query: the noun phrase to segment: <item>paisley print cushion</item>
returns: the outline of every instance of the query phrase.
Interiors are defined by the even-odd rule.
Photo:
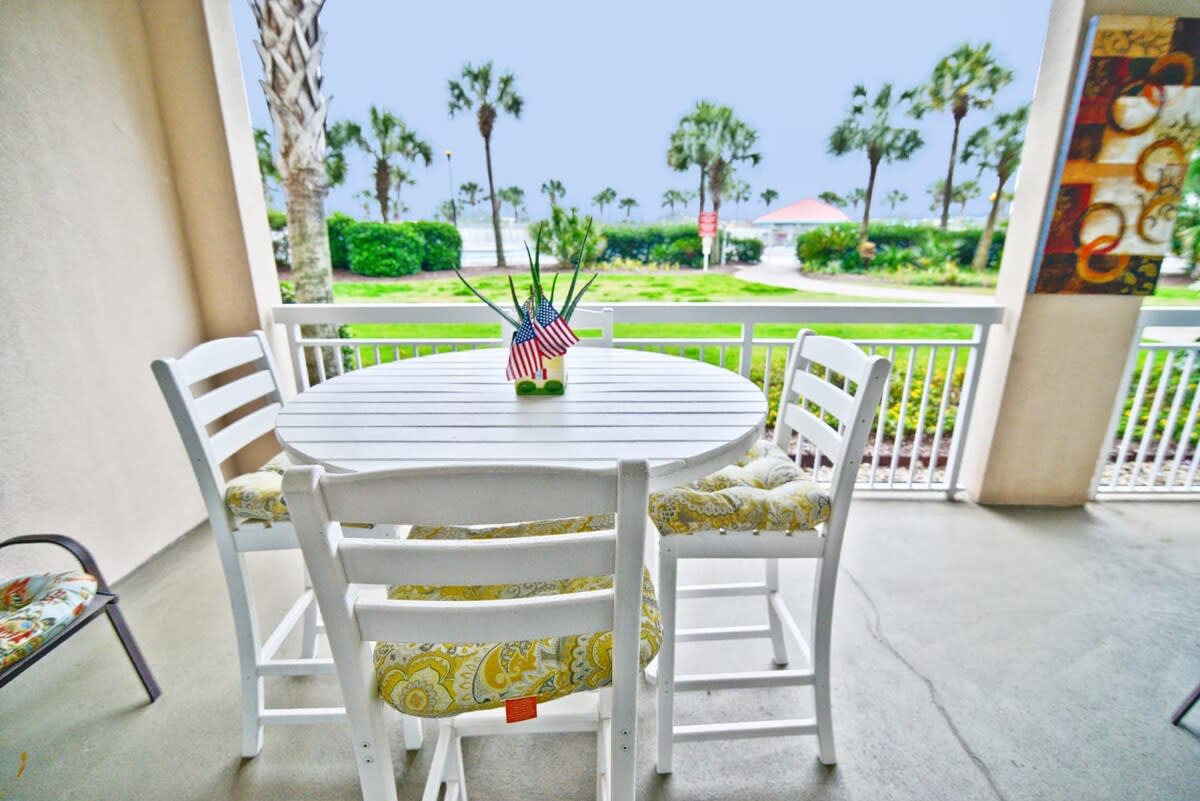
[[[611,631],[527,641],[480,643],[376,643],[374,658],[381,698],[399,710],[419,717],[445,717],[475,710],[499,707],[508,699],[535,696],[541,702],[611,684]],[[473,586],[396,586],[389,588],[389,598],[400,600],[492,600],[568,593],[611,588],[612,576],[520,584]],[[414,527],[408,536],[420,539],[486,539],[603,530],[614,526],[611,515],[491,527]],[[639,659],[643,668],[655,657],[661,642],[662,632],[657,602],[649,572],[643,574]]]
[[[780,531],[811,530],[829,519],[831,511],[829,496],[816,484],[808,480],[787,454],[772,443],[761,441],[734,465],[686,485],[651,494],[648,513],[662,535],[688,534],[717,529],[732,531],[768,530]]]
[[[97,589],[96,580],[88,574],[76,573],[34,574],[0,581],[0,668],[4,668],[30,655],[64,629],[77,617],[83,613]]]
[[[234,516],[254,522],[266,522],[288,520],[288,512],[282,490],[282,475],[292,464],[285,454],[281,453],[270,460],[256,471],[237,476],[227,481],[225,496],[226,505]]]

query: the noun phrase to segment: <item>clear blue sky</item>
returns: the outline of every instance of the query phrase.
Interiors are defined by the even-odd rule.
[[[831,157],[825,152],[828,133],[846,110],[853,85],[862,81],[872,90],[886,80],[904,88],[923,80],[937,59],[964,41],[990,41],[1016,79],[998,98],[998,109],[1015,107],[1032,96],[1051,0],[1013,0],[987,4],[957,0],[717,3],[610,0],[602,4],[509,2],[395,3],[372,0],[329,0],[321,17],[327,38],[324,68],[326,94],[332,96],[331,120],[364,119],[371,103],[394,111],[431,143],[437,155],[431,167],[415,169],[417,184],[405,192],[410,217],[429,217],[450,193],[443,150],[452,149],[454,186],[472,180],[486,187],[483,146],[472,115],[448,118],[446,84],[468,62],[490,60],[514,73],[527,105],[521,119],[500,118],[492,141],[497,186],[521,185],[531,214],[544,215],[548,204],[538,188],[549,177],[565,182],[568,202],[588,209],[591,196],[607,185],[640,201],[634,217],[656,218],[665,188],[694,189],[698,175],[672,172],[665,164],[666,141],[680,116],[702,97],[728,104],[760,132],[761,165],[742,171],[756,193],[769,186],[782,195],[776,205],[831,190],[841,192],[866,185],[865,156]],[[927,143],[910,162],[882,167],[878,190],[900,189],[911,197],[897,212],[929,217],[926,187],[944,174],[952,130],[948,114],[916,122]],[[271,128],[261,88],[253,17],[245,0],[232,0],[254,125]],[[364,216],[354,193],[372,185],[366,157],[354,153],[348,183],[330,193],[329,209]],[[971,112],[964,123],[967,134],[986,120],[990,112]],[[758,215],[764,208],[756,201],[728,211],[738,216]],[[968,213],[984,213],[985,198],[968,205]]]

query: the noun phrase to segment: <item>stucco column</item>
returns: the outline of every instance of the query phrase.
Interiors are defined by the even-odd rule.
[[[1083,48],[1089,20],[1097,14],[1162,15],[1197,15],[1196,0],[1054,0],[1030,118],[996,297],[1006,310],[1004,322],[994,330],[982,368],[978,398],[964,459],[963,477],[970,497],[984,504],[1080,505],[1085,502],[1117,394],[1126,357],[1133,342],[1141,297],[1122,296],[1026,294],[1038,257],[1039,235],[1052,191],[1058,151],[1071,134],[1067,129],[1078,65],[1088,57]]]

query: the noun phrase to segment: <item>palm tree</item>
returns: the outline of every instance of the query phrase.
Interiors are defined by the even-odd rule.
[[[942,198],[941,226],[944,230],[948,226],[949,208],[953,195],[955,162],[957,158],[961,123],[971,108],[990,108],[997,92],[1013,80],[1012,71],[1000,65],[992,55],[990,42],[976,48],[965,42],[936,64],[929,81],[913,90],[915,101],[910,110],[914,117],[920,119],[928,112],[950,111],[953,119],[953,136],[945,183],[947,189]]]
[[[667,165],[680,172],[696,167],[700,168],[699,196],[701,213],[705,210],[706,190],[711,193],[713,210],[719,213],[722,196],[734,165],[738,162],[747,161],[756,166],[762,155],[753,150],[757,140],[757,131],[739,119],[729,106],[719,106],[708,101],[698,101],[695,108],[681,119],[677,128],[671,135],[667,153]]]
[[[890,118],[897,106],[893,101],[893,86],[885,82],[872,100],[862,84],[854,87],[849,115],[829,134],[828,150],[832,155],[839,156],[858,151],[865,152],[869,165],[869,175],[864,197],[864,210],[860,235],[862,242],[867,240],[871,205],[879,164],[907,160],[924,142],[918,130],[893,126]],[[907,95],[902,95],[900,100],[908,100]]]
[[[676,203],[686,208],[688,200],[684,192],[673,189],[664,191],[660,207],[669,207],[671,215],[674,215]]]
[[[271,203],[272,182],[278,182],[280,178],[279,172],[275,165],[273,151],[268,130],[261,128],[254,128],[253,132],[264,197],[269,207]]]
[[[866,192],[861,188],[856,188],[851,190],[843,197],[844,203],[854,210],[866,200]]]
[[[558,200],[565,196],[565,187],[562,182],[556,179],[551,179],[541,184],[541,192],[549,196],[550,204],[552,208],[558,205]]]
[[[525,101],[516,91],[514,74],[505,71],[494,78],[492,60],[477,67],[467,63],[461,71],[461,81],[452,79],[448,81],[449,101],[449,113],[452,118],[459,112],[475,111],[479,131],[484,141],[489,194],[490,199],[497,261],[499,267],[506,267],[500,225],[500,202],[496,193],[491,152],[491,139],[496,119],[501,111],[519,119]]]
[[[759,196],[762,200],[765,206],[769,208],[773,201],[779,197],[779,193],[776,190],[769,188],[762,190]]]
[[[331,260],[324,204],[328,189],[325,167],[327,105],[321,86],[321,64],[324,42],[318,22],[323,0],[250,0],[260,39],[254,43],[263,68],[263,87],[278,144],[278,154],[275,162],[286,197],[289,248],[297,303],[333,303]],[[331,325],[304,326],[303,335],[322,338],[337,338],[337,328]],[[327,374],[336,369],[336,349],[320,348]],[[309,364],[310,379],[316,380],[316,362]]]
[[[976,163],[980,177],[986,169],[996,174],[997,183],[989,212],[972,264],[973,269],[980,270],[986,268],[991,244],[999,211],[1005,192],[1005,187],[1019,165],[1024,141],[1024,134],[1030,107],[1025,104],[1014,111],[1000,114],[987,126],[976,131],[965,144],[962,157],[964,163]]]
[[[749,201],[752,196],[752,191],[750,186],[746,181],[734,180],[727,186],[727,193],[730,200],[737,206],[741,203]]]
[[[618,205],[626,211],[626,220],[629,220],[633,209],[639,206],[639,204],[637,200],[631,197],[625,197],[620,200]]]
[[[388,207],[394,211],[394,217],[398,220],[407,210],[407,206],[401,201],[401,194],[404,186],[410,186],[415,184],[415,180],[409,173],[399,166],[392,167],[390,184],[393,196]]]
[[[826,191],[818,194],[818,199],[825,203],[838,208],[843,208],[848,205],[846,198],[831,191]]]
[[[907,201],[910,197],[906,193],[897,189],[889,191],[885,199],[889,205],[889,209],[894,211],[896,205]]]
[[[960,215],[964,212],[966,204],[980,195],[981,191],[977,181],[971,180],[955,184],[950,194],[951,204],[960,206]],[[927,188],[926,192],[931,198],[930,210],[936,212],[942,207],[945,196],[945,179],[938,179]]]
[[[604,206],[611,203],[616,200],[617,196],[615,189],[607,187],[592,197],[592,203],[599,207],[599,215],[603,218]]]
[[[460,193],[463,197],[463,202],[468,205],[473,206],[481,202],[478,196],[482,191],[482,187],[474,182],[467,182],[460,186]]]
[[[524,207],[525,192],[519,187],[515,186],[511,186],[502,189],[497,192],[499,199],[503,202],[508,203],[513,210],[514,221],[519,221],[519,210]]]
[[[369,109],[369,122],[366,130],[356,122],[338,123],[339,136],[359,147],[373,159],[374,195],[383,223],[392,220],[391,201],[395,171],[398,167],[397,160],[408,162],[423,161],[427,167],[432,161],[432,150],[430,145],[406,125],[400,117],[388,111],[383,111],[372,105]]]

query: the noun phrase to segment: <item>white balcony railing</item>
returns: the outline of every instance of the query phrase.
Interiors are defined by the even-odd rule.
[[[701,360],[739,372],[765,390],[773,418],[795,329],[807,325],[838,325],[838,333],[870,352],[886,355],[894,364],[890,385],[880,405],[859,478],[860,487],[873,490],[941,492],[952,498],[958,488],[959,467],[989,327],[1001,319],[1002,309],[996,305],[843,304],[613,303],[616,331],[614,346],[661,352]],[[275,321],[286,326],[293,363],[302,385],[308,386],[306,362],[317,351],[336,350],[336,372],[435,353],[501,345],[500,328],[493,313],[481,304],[299,304],[275,307]],[[325,339],[304,335],[301,325],[348,325],[351,338]],[[901,335],[886,338],[856,336],[855,327],[889,325]],[[318,381],[326,378],[323,359],[315,358]],[[816,455],[805,451],[800,460],[812,467]],[[455,337],[438,333],[447,324],[456,326]],[[817,471],[828,472],[828,462],[823,460]]]
[[[1200,362],[1200,308],[1155,307],[1141,310],[1135,344],[1128,357],[1117,400],[1093,483],[1093,498],[1125,494],[1162,496],[1200,494],[1197,472],[1200,461],[1200,430],[1198,426]]]

